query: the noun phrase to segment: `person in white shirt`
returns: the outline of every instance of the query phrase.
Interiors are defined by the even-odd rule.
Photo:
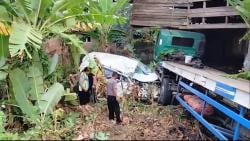
[[[78,93],[80,106],[81,106],[82,110],[88,110],[87,104],[88,104],[90,100],[89,85],[89,80],[88,75],[90,72],[89,68],[87,66],[81,73],[80,71],[79,78],[78,89],[79,89]]]

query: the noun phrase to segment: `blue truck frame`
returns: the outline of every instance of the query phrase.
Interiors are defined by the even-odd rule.
[[[208,96],[207,95],[207,91],[205,94],[197,90],[191,86],[185,83],[180,79],[180,80],[177,87],[177,94],[175,97],[183,107],[184,107],[201,123],[212,133],[219,139],[222,140],[228,140],[228,138],[233,138],[233,140],[237,140],[241,139],[240,134],[240,126],[244,126],[246,128],[250,130],[250,122],[248,119],[244,118],[244,114],[245,114],[247,110],[244,106],[240,106],[240,112],[238,113],[235,112],[213,99]],[[232,119],[237,123],[233,131],[214,125],[206,120],[203,115],[204,107],[205,109],[206,104],[209,104],[226,115]],[[180,89],[183,88],[194,94],[200,98],[204,101],[202,109],[202,111],[200,114],[198,113],[181,98],[181,96]]]

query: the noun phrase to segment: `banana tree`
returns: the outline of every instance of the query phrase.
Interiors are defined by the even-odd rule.
[[[246,24],[248,27],[249,29],[250,27],[250,0],[228,0],[231,5],[239,12],[241,16],[244,20]],[[249,30],[245,36],[244,35],[245,39],[250,39],[250,32]]]
[[[250,27],[250,0],[228,0],[229,3],[238,11],[248,27],[249,29]],[[250,60],[249,62],[250,58],[250,41],[249,41],[248,50],[248,52],[245,58],[244,65],[243,63],[244,67],[244,70],[249,71],[250,71]],[[243,39],[247,40],[250,40],[250,30],[248,30],[248,31],[242,39]],[[250,72],[245,72],[248,73]]]
[[[83,15],[83,9],[86,5],[86,0],[76,0],[73,2],[66,0],[19,0],[13,1],[7,0],[3,0],[0,4],[2,3],[0,10],[3,11],[8,11],[9,16],[12,20],[12,29],[13,31],[10,37],[10,42],[9,49],[11,57],[18,56],[22,56],[26,55],[30,58],[32,58],[30,51],[34,49],[35,50],[41,49],[42,40],[47,36],[53,32],[53,28],[57,27],[61,27],[61,33],[72,27],[74,23],[70,25],[65,26],[66,22],[75,18]],[[0,22],[6,20],[6,16],[0,18]]]
[[[126,17],[122,16],[119,12],[120,11],[128,4],[129,0],[118,0],[117,2],[113,2],[113,0],[98,0],[100,1],[91,0],[89,4],[90,5],[91,5],[88,10],[91,15],[90,19],[96,23],[99,23],[98,29],[99,47],[103,50],[105,50],[108,44],[108,40],[109,34],[111,30],[112,26],[120,24],[125,24],[127,21]]]
[[[0,72],[1,79],[5,79],[8,74],[11,88],[10,89],[16,101],[22,112],[30,117],[38,116],[38,113],[49,114],[58,102],[64,92],[62,84],[56,83],[47,90],[44,89],[44,78],[54,71],[57,63],[55,63],[58,57],[52,57],[48,74],[44,74],[40,59],[38,55],[38,51],[41,51],[41,46],[42,42],[48,35],[53,34],[60,35],[65,31],[71,27],[72,23],[77,16],[82,16],[83,14],[82,10],[86,5],[86,0],[76,0],[73,2],[66,0],[14,0],[2,0],[0,3],[0,22],[11,24],[12,33],[11,32],[8,45],[8,37],[5,41],[1,36],[0,52],[1,51],[0,55],[6,58],[9,51],[11,58],[21,57],[26,59],[30,58],[30,66],[24,69],[16,67],[6,70],[6,63],[5,59],[1,59]],[[4,33],[9,30],[4,30],[3,26],[1,23],[1,33]],[[53,28],[59,28],[62,30],[54,32]],[[71,23],[68,22],[70,19]]]

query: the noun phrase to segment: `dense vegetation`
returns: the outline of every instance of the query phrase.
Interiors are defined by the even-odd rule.
[[[109,33],[114,25],[125,24],[127,21],[126,17],[120,16],[120,10],[127,5],[128,0],[121,0],[114,4],[111,0],[103,0],[99,2],[92,0],[77,0],[73,2],[66,0],[4,0],[0,2],[0,83],[1,87],[0,98],[1,103],[0,112],[0,139],[15,139],[19,138],[28,139],[43,139],[52,134],[65,138],[67,133],[71,133],[70,129],[74,126],[75,116],[70,114],[68,118],[66,118],[58,124],[57,120],[63,112],[62,108],[55,110],[56,105],[65,97],[71,94],[65,87],[67,87],[67,77],[71,71],[77,71],[80,59],[80,55],[86,53],[79,36],[72,34],[72,29],[76,27],[77,23],[86,24],[92,33],[94,29],[99,41],[99,47],[104,50],[107,45]],[[69,49],[71,59],[70,60],[72,67],[68,68],[63,65],[61,50],[53,50],[49,53],[45,43],[49,40],[54,38],[60,39]],[[90,24],[97,25],[94,27],[90,27]],[[21,127],[14,127],[17,123]]]
[[[238,11],[248,27],[249,28],[250,28],[250,0],[228,0],[231,5]],[[244,67],[244,72],[230,76],[230,77],[235,78],[241,78],[245,79],[250,80],[250,48],[250,42],[248,48],[248,53],[246,55],[245,60],[243,65]],[[250,40],[250,31],[248,30],[247,32],[242,39],[243,40]]]

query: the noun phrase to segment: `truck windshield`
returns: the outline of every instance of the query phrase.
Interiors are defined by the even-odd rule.
[[[173,37],[172,41],[172,45],[180,46],[185,47],[193,47],[194,41],[194,39],[192,38],[187,38],[177,37]]]
[[[146,74],[152,73],[152,70],[147,66],[140,62],[139,62],[135,70],[135,73],[140,73],[143,74],[141,73]]]

